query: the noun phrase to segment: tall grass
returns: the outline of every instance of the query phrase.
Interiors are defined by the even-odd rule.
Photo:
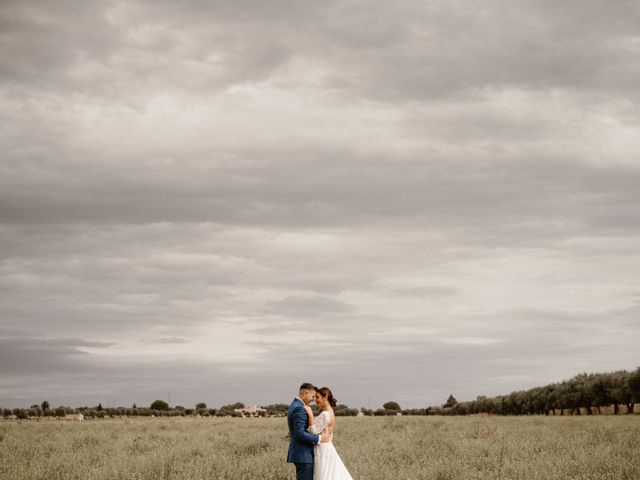
[[[498,479],[503,480],[640,480],[640,416],[615,417],[393,417],[339,418],[334,444],[355,480],[421,479],[454,480]],[[147,419],[116,419],[79,422],[47,421],[0,421],[0,478],[11,480],[65,479],[100,480],[135,479],[143,480],[172,479],[188,480],[221,479],[294,479],[294,468],[285,463],[287,444],[286,419],[151,418]]]

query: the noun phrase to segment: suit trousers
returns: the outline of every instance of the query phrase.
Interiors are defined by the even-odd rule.
[[[313,475],[314,467],[313,463],[295,463],[296,471],[296,480],[313,480]]]

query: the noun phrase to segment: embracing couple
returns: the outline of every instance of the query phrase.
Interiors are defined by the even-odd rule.
[[[295,464],[297,480],[353,480],[345,467],[332,443],[332,438],[335,427],[335,418],[333,409],[337,403],[330,389],[326,387],[318,388],[309,383],[303,383],[300,387],[298,395],[289,406],[288,413],[288,422],[290,442],[288,451],[287,462]],[[310,406],[313,400],[322,412],[315,419]]]

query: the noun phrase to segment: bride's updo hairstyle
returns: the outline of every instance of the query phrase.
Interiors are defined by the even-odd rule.
[[[331,391],[328,387],[322,387],[320,388],[316,388],[316,391],[323,397],[327,398],[330,406],[335,409],[337,402],[333,395]]]

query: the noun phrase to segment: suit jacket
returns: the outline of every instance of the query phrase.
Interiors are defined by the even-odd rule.
[[[313,446],[319,442],[321,436],[311,434],[307,432],[308,415],[304,409],[304,404],[300,399],[295,398],[288,408],[288,419],[289,435],[290,439],[287,460],[288,463],[313,463],[314,459]]]

